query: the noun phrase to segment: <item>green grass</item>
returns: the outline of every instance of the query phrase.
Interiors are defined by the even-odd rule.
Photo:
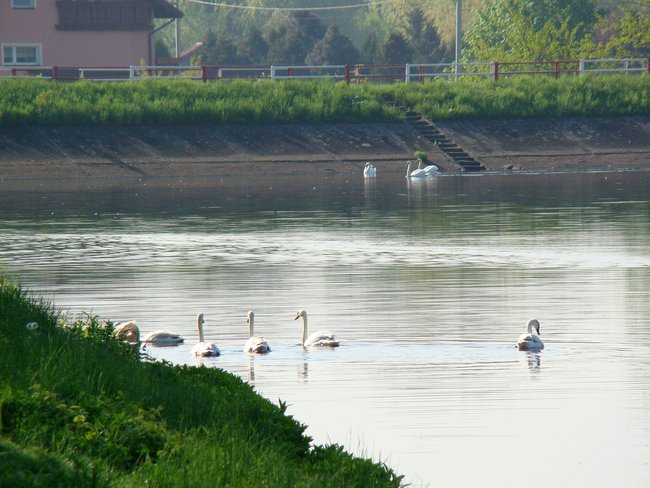
[[[256,394],[250,386],[237,377],[218,369],[143,362],[133,347],[119,342],[113,337],[111,324],[100,324],[94,316],[72,322],[57,314],[49,304],[38,301],[4,278],[0,278],[0,474],[0,487],[94,486],[155,487],[273,486],[290,487],[351,486],[398,487],[402,479],[384,465],[350,455],[339,446],[312,446],[310,438],[304,434],[305,427],[286,414],[284,404],[276,405]],[[26,330],[25,323],[37,321],[40,327],[35,331]]]
[[[605,76],[528,77],[506,78],[497,82],[481,79],[453,82],[442,80],[420,83],[371,84],[349,85],[327,81],[293,81],[273,82],[269,80],[204,83],[187,80],[146,80],[138,82],[100,83],[86,81],[58,83],[41,80],[10,79],[0,80],[0,126],[31,125],[97,125],[172,124],[227,124],[373,122],[401,120],[403,116],[389,101],[400,102],[432,119],[465,117],[476,118],[502,118],[650,114],[650,76],[609,75]]]

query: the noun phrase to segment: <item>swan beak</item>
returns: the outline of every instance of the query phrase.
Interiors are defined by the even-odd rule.
[[[298,314],[299,315],[295,315],[297,316],[293,319],[296,320],[301,316]]]
[[[538,327],[540,326],[536,327],[537,335],[540,335],[540,327]]]

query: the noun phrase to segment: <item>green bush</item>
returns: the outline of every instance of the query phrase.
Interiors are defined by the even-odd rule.
[[[422,84],[412,83],[347,85],[343,82],[294,80],[281,82],[237,80],[226,82],[201,83],[189,80],[148,79],[139,82],[103,83],[84,81],[69,83],[56,83],[34,79],[0,79],[0,125],[50,125],[210,124],[311,123],[400,121],[404,115],[394,106],[395,101],[434,119],[457,117],[480,117],[484,118],[640,114],[650,113],[650,77],[645,75],[633,76],[609,75],[605,76],[525,77],[505,78],[497,82],[487,79],[464,80],[455,82],[444,80],[428,81]]]
[[[175,366],[161,362],[143,362],[134,346],[122,343],[114,336],[112,323],[103,323],[93,316],[71,319],[55,312],[51,305],[33,298],[0,274],[0,457],[0,486],[16,487],[85,486],[161,486],[170,487],[207,486],[370,486],[399,486],[401,478],[385,466],[351,456],[338,446],[326,448],[312,447],[304,426],[286,414],[286,404],[276,405],[256,394],[251,386],[238,377],[214,368]],[[40,325],[35,330],[24,325],[35,320]]]

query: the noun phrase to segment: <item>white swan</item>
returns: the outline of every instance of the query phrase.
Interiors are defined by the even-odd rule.
[[[544,349],[544,344],[540,337],[540,323],[535,319],[528,321],[526,332],[519,337],[517,343],[517,348],[522,351],[540,351]]]
[[[212,343],[208,343],[204,341],[203,325],[204,323],[204,315],[200,312],[197,316],[197,323],[199,339],[199,342],[192,347],[191,353],[193,356],[204,357],[213,357],[220,356],[220,351],[216,344]]]
[[[302,345],[305,347],[335,347],[339,346],[339,342],[336,340],[334,335],[329,331],[319,331],[314,333],[307,337],[308,324],[307,317],[307,312],[304,310],[299,310],[294,320],[302,317],[303,321],[303,326]]]
[[[243,350],[247,353],[257,353],[261,354],[270,352],[271,349],[267,341],[261,336],[254,336],[254,312],[250,310],[247,314],[247,322],[249,325],[249,338],[246,343]]]
[[[424,166],[423,160],[421,158],[417,158],[418,164],[418,169],[420,169],[424,170],[427,176],[431,176],[436,175],[439,173],[439,168],[435,165],[430,165]]]
[[[365,178],[371,178],[376,177],[376,167],[372,164],[368,162],[365,165],[363,172]]]
[[[115,325],[114,330],[114,334],[121,340],[128,343],[133,344],[139,344],[140,340],[140,332],[138,327],[135,321],[130,320],[125,322],[119,322]]]
[[[428,176],[424,169],[418,169],[412,170],[412,164],[410,160],[407,161],[406,170],[406,177],[409,178],[420,178]]]
[[[144,337],[142,341],[143,344],[148,345],[148,344],[160,347],[176,346],[184,342],[184,338],[177,334],[169,331],[163,330],[159,330],[151,333]]]

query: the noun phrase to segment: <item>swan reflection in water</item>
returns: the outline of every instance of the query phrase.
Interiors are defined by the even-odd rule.
[[[364,197],[366,204],[370,204],[374,203],[376,190],[376,178],[364,178]]]
[[[520,357],[520,362],[522,365],[526,365],[528,369],[532,372],[539,372],[541,369],[541,354],[538,352],[527,351],[524,356]]]
[[[407,185],[407,198],[409,206],[415,202],[421,203],[426,201],[426,198],[431,196],[434,192],[438,184],[438,178],[428,177],[430,178],[414,178],[416,179],[408,178],[406,179]]]
[[[302,364],[302,368],[298,370],[298,378],[300,382],[306,383],[308,382],[309,370],[308,364],[306,361]]]
[[[249,383],[253,386],[255,385],[255,371],[254,356],[249,356],[248,373],[248,379]]]

